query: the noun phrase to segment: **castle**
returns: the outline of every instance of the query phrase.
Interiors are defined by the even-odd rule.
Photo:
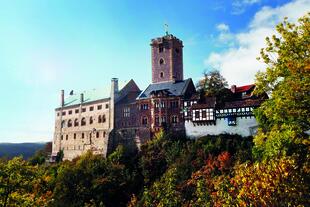
[[[232,98],[224,103],[218,104],[215,97],[200,97],[191,78],[183,79],[183,44],[181,40],[170,34],[151,40],[152,64],[152,83],[142,92],[132,79],[123,86],[119,86],[118,79],[114,78],[111,81],[111,89],[109,95],[103,90],[94,90],[77,93],[71,91],[69,95],[65,97],[65,92],[61,90],[61,97],[60,106],[55,109],[55,127],[52,157],[56,156],[59,151],[63,150],[65,159],[71,160],[88,150],[92,150],[96,154],[101,154],[105,156],[114,150],[117,145],[121,144],[129,148],[135,148],[149,140],[159,131],[163,128],[195,138],[209,134],[232,133],[248,136],[254,134],[257,128],[257,123],[253,114],[253,109],[257,107],[262,103],[263,99],[252,95],[255,85],[249,85],[240,87],[232,86],[231,90]]]

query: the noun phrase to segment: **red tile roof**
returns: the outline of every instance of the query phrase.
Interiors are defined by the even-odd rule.
[[[253,88],[254,86],[255,88],[255,84],[249,84],[251,85],[239,86],[241,87],[236,87],[236,89],[235,93],[245,92]]]

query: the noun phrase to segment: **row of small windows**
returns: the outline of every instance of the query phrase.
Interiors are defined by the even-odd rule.
[[[156,102],[154,103],[155,107],[156,108],[165,108],[166,106],[166,102]],[[179,101],[170,101],[170,108],[179,108]],[[141,104],[140,106],[140,110],[148,110],[149,108],[148,104]]]
[[[238,108],[228,109],[222,109],[221,108],[220,113],[227,113],[238,112],[236,111],[241,112],[249,112],[253,110],[253,107],[243,107],[245,108],[240,108],[236,109]]]
[[[61,124],[61,128],[63,128],[67,126],[68,127],[78,127],[80,123],[81,126],[85,126],[86,124],[86,119],[84,116],[79,123],[79,119],[75,119],[74,122],[70,119],[66,122],[64,119]],[[98,123],[105,123],[106,121],[106,119],[105,115],[99,115],[98,118]],[[94,122],[94,121],[93,117],[90,117],[89,120],[89,124],[93,124]]]
[[[78,114],[80,110],[78,109],[73,110],[68,110],[68,115],[69,115],[73,114],[73,111],[75,112],[75,114]],[[101,110],[102,109],[102,105],[97,105],[97,110]],[[89,111],[94,111],[94,106],[90,106],[89,109]],[[62,114],[62,116],[65,116],[66,115],[66,111],[63,111]],[[81,112],[82,110],[82,112],[86,112],[86,108],[82,108]],[[106,104],[105,107],[107,109],[109,108],[109,104]],[[61,114],[58,112],[57,115],[58,116]]]
[[[167,123],[167,120],[165,116],[160,117],[156,116],[155,119],[155,123],[156,125],[160,125],[164,123]],[[174,124],[179,122],[178,116],[174,115],[172,116],[171,117],[171,123],[173,123]],[[148,123],[148,119],[145,115],[145,117],[142,117],[142,125],[147,125]]]
[[[106,132],[104,130],[103,133],[100,133],[98,130],[97,132],[93,133],[89,133],[89,138],[92,138],[94,133],[94,136],[94,137],[98,138],[102,137],[100,136],[101,134],[103,138],[104,137],[106,136]],[[64,135],[61,135],[61,140],[69,140],[69,138],[70,138],[68,134]],[[80,135],[81,139],[82,139],[86,138],[86,134],[88,133],[81,133],[81,137]],[[77,138],[77,134],[75,133],[73,133],[73,139],[76,140]]]

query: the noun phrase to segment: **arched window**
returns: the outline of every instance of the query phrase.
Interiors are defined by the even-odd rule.
[[[74,121],[74,125],[75,127],[79,126],[79,122],[78,119],[75,119]]]
[[[98,119],[98,123],[101,123],[102,121],[101,115],[99,115]]]
[[[66,125],[66,123],[64,119],[61,123],[61,128],[64,128]]]
[[[105,123],[106,122],[106,118],[105,115],[102,115],[102,123]]]
[[[142,118],[142,125],[147,125],[148,122],[148,118],[146,116]]]
[[[86,125],[86,121],[84,117],[83,117],[81,121],[81,126],[85,126]]]
[[[67,127],[72,127],[72,121],[73,120],[69,119],[67,125],[69,126]]]
[[[89,119],[89,124],[93,124],[93,118],[91,116]]]
[[[160,78],[163,78],[164,76],[164,72],[160,72]]]
[[[160,58],[159,63],[160,65],[164,64],[164,59],[162,58]]]

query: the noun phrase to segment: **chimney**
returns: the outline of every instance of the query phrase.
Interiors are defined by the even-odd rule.
[[[118,79],[116,78],[112,78],[111,81],[111,98],[115,98],[117,93],[118,93],[118,89],[119,91],[118,86]]]
[[[236,92],[236,85],[232,85],[231,88],[231,92],[234,93]]]
[[[83,103],[84,101],[84,94],[82,92],[80,95],[80,102]]]
[[[61,107],[65,106],[64,105],[64,90],[61,90]]]

